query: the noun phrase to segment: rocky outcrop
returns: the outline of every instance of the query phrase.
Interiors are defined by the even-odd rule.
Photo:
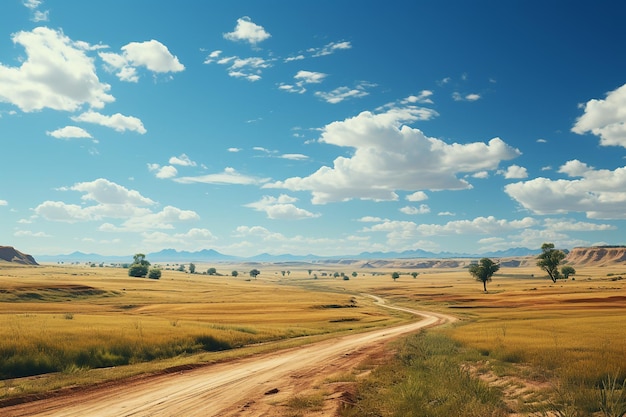
[[[10,246],[0,246],[0,262],[6,262],[19,264],[26,265],[39,265],[32,256],[21,252]]]
[[[598,266],[622,263],[626,263],[626,246],[594,246],[592,247],[585,247],[573,248],[569,253],[565,259],[565,263],[573,265],[589,265],[593,264]]]

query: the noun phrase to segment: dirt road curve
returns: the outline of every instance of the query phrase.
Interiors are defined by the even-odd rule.
[[[344,336],[305,346],[212,365],[178,373],[158,376],[101,388],[79,391],[71,394],[0,409],[0,416],[104,416],[118,417],[125,416],[148,416],[152,417],[193,416],[240,416],[255,417],[281,415],[276,408],[278,402],[305,389],[310,389],[314,381],[337,372],[350,369],[390,339],[426,327],[439,325],[455,319],[449,316],[397,307],[387,306],[422,316],[423,320],[399,326],[365,333]],[[379,303],[385,304],[380,298],[375,297]]]

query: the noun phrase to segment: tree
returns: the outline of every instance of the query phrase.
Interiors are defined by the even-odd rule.
[[[413,272],[410,274],[415,280],[416,278],[419,274],[416,272]]]
[[[189,271],[192,275],[193,273],[194,275],[196,268],[195,264],[191,263],[189,265]]]
[[[251,277],[256,279],[259,274],[261,273],[260,271],[256,269],[252,269],[249,273],[249,274]]]
[[[239,274],[237,270],[233,270],[231,273],[231,274],[233,277],[237,277],[238,275]]]
[[[560,263],[567,256],[563,251],[556,249],[553,243],[544,243],[541,248],[542,252],[537,258],[538,260],[537,265],[542,269],[547,272],[551,280],[555,283],[561,276],[558,268]]]
[[[212,267],[210,268],[208,268],[207,273],[209,275],[216,275],[217,271],[216,272],[216,268]],[[236,276],[235,274],[234,276]]]
[[[147,276],[150,264],[145,258],[145,254],[139,253],[134,255],[134,262],[129,266],[128,275],[132,277],[145,277]]]
[[[568,279],[570,275],[574,275],[576,274],[576,270],[571,266],[567,265],[561,268],[561,273],[564,279]]]
[[[151,268],[150,271],[149,269],[148,278],[153,279],[160,279],[162,274],[162,273],[160,268]]]
[[[395,282],[400,276],[401,275],[397,272],[393,272],[392,274],[392,278],[394,281]]]
[[[358,275],[358,274],[355,270],[352,274],[352,275],[355,279]]]
[[[488,258],[482,258],[479,262],[474,264],[470,265],[469,269],[469,273],[478,281],[482,282],[484,290],[486,293],[487,291],[486,283],[491,281],[494,273],[498,271],[501,266]]]

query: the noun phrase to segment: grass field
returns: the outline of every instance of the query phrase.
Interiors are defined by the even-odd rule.
[[[361,388],[362,400],[381,404],[381,410],[398,410],[402,402],[393,393],[412,398],[442,404],[441,410],[449,410],[441,398],[484,394],[485,410],[475,405],[463,415],[506,415],[515,411],[524,415],[618,415],[620,406],[626,407],[626,391],[622,388],[626,377],[626,283],[626,266],[577,268],[576,278],[554,284],[535,267],[502,268],[488,285],[487,294],[465,269],[421,269],[415,278],[404,268],[395,282],[391,277],[392,270],[353,270],[351,265],[260,265],[261,275],[255,280],[246,275],[250,265],[220,265],[217,270],[227,276],[234,269],[241,271],[239,277],[190,274],[166,270],[160,280],[129,278],[125,269],[70,266],[18,267],[0,263],[0,397],[4,398],[74,384],[91,383],[174,366],[201,363],[307,341],[333,334],[395,324],[408,317],[378,308],[364,293],[380,295],[399,305],[443,311],[461,318],[455,325],[427,332],[430,336],[397,346],[399,363],[390,364],[407,370],[432,369],[446,354],[452,367],[441,368],[436,374],[473,382],[463,384],[473,391],[463,394],[450,383],[448,389],[405,385],[396,390],[398,370],[389,373],[383,365],[374,386],[390,386],[383,398],[372,399],[378,389],[368,393],[366,382]],[[406,377],[402,382],[424,380],[423,376]],[[343,273],[349,279],[333,278],[335,272]],[[379,415],[410,415],[383,411]],[[431,410],[431,416],[451,414]],[[407,358],[423,357],[424,363]],[[611,405],[616,411],[604,412]]]

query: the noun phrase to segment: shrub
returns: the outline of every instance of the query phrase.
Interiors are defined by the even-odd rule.
[[[151,268],[149,271],[148,278],[153,279],[160,279],[162,274],[161,269],[157,268]]]
[[[148,267],[147,265],[137,264],[133,264],[129,267],[128,271],[128,275],[132,277],[145,277],[148,273]]]

